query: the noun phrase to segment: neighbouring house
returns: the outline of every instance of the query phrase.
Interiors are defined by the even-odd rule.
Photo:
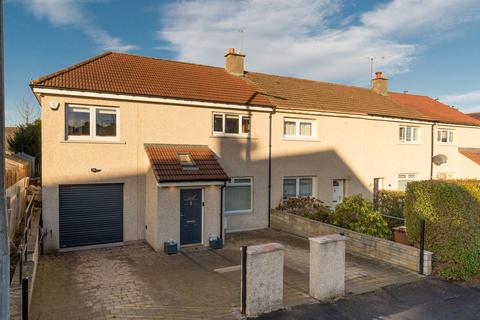
[[[421,179],[480,178],[480,162],[468,155],[480,149],[480,121],[428,97],[388,92],[388,79],[377,73],[371,89],[244,71],[244,55],[231,50],[225,55],[225,68],[201,65],[119,53],[108,52],[31,82],[31,87],[42,108],[42,150],[43,220],[47,232],[45,247],[52,249],[127,242],[145,239],[156,250],[163,250],[163,242],[173,239],[181,245],[206,244],[210,235],[222,236],[226,233],[269,227],[269,208],[276,207],[284,197],[315,196],[333,207],[346,196],[360,193],[371,199],[378,189],[404,189],[409,181]]]

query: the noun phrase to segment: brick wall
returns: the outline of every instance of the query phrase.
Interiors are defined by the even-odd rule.
[[[271,227],[303,237],[310,237],[341,233],[348,237],[346,245],[346,251],[350,253],[365,256],[376,259],[417,272],[419,271],[419,262],[420,250],[416,248],[388,240],[382,239],[335,226],[284,212],[272,210],[271,219]],[[432,252],[424,251],[424,275],[430,275],[432,267]]]

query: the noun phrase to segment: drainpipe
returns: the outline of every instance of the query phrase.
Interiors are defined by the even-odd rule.
[[[224,240],[223,239],[223,226],[224,206],[223,201],[224,203],[224,189],[226,185],[226,182],[224,182],[220,189],[220,239]]]
[[[433,123],[431,127],[431,148],[430,165],[430,180],[434,179],[433,178],[433,166],[434,148],[434,129],[436,125],[436,123]]]
[[[268,228],[270,228],[271,222],[270,223],[271,213],[271,191],[272,171],[272,116],[275,111],[275,110],[269,114],[269,145],[268,166]]]

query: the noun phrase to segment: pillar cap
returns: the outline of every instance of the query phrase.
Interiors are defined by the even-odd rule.
[[[347,238],[349,237],[338,234],[333,234],[324,236],[316,237],[310,237],[309,240],[310,241],[322,244],[327,243],[334,242],[345,241],[349,239]]]

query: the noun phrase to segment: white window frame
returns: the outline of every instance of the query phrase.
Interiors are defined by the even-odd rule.
[[[285,117],[283,121],[283,136],[285,139],[300,140],[312,140],[316,139],[317,133],[317,131],[316,120],[312,119],[292,118]],[[311,124],[311,135],[309,136],[304,135],[300,135],[300,124],[302,123],[307,123]],[[285,133],[285,123],[288,122],[295,122],[295,134],[293,135],[289,135]]]
[[[251,212],[253,212],[253,177],[249,177],[245,176],[247,177],[233,177],[227,182],[226,186],[250,186],[250,190],[251,194],[250,197],[250,209],[242,210],[235,210],[227,211],[225,207],[226,207],[226,198],[225,189],[224,192],[224,205],[223,203],[224,209],[224,213],[228,215],[253,213]],[[249,179],[250,182],[235,182],[238,180],[242,180],[244,179]]]
[[[70,104],[66,104],[65,109],[65,139],[68,141],[116,141],[116,142],[120,141],[120,108],[116,107],[98,106],[86,105]],[[89,109],[90,129],[90,134],[85,136],[71,135],[68,134],[68,116],[70,108]],[[103,110],[114,111],[116,116],[116,135],[111,137],[97,136],[96,133],[96,110]]]
[[[456,134],[454,129],[442,128],[438,128],[437,133],[437,139],[436,139],[438,144],[446,145],[447,144],[455,144]],[[445,142],[439,141],[439,134],[442,132],[446,132],[447,134],[447,142]],[[450,142],[450,137],[452,138]]]
[[[400,125],[398,128],[397,136],[399,140],[400,143],[405,144],[416,144],[420,143],[420,128],[419,126],[409,125]],[[408,140],[406,139],[407,135],[407,133],[406,135],[407,129],[411,129],[412,140]],[[403,139],[400,135],[400,131],[403,127],[404,129],[404,134]],[[413,140],[414,132],[415,130],[416,132],[416,140]]]
[[[297,198],[301,196],[299,194],[300,190],[300,179],[304,179],[307,178],[312,180],[312,193],[311,197],[316,197],[316,187],[315,177],[313,176],[284,176],[282,180],[282,198],[285,199],[289,199],[285,197],[284,196],[284,180],[289,179],[294,179],[296,180],[296,184],[295,197]]]
[[[398,182],[403,181],[407,181],[407,183],[412,181],[416,181],[420,180],[420,174],[418,173],[399,173],[397,176],[397,189],[400,190],[399,185],[401,184]],[[404,175],[407,177],[403,178],[400,178],[400,175]],[[413,177],[409,177],[413,175],[415,176]]]
[[[214,136],[218,136],[245,137],[249,137],[251,136],[252,128],[252,116],[247,114],[231,113],[226,113],[214,112],[212,115],[212,133]],[[239,132],[237,133],[227,133],[225,132],[225,128],[226,116],[228,116],[229,115],[234,116],[238,116],[238,124]],[[214,123],[215,115],[219,116],[218,115],[222,116],[222,131],[215,131]],[[248,133],[244,133],[240,131],[242,131],[242,126],[243,118],[247,116],[250,120],[250,129]]]
[[[446,180],[455,179],[455,173],[453,172],[438,172],[436,175],[436,179],[439,180]],[[439,176],[441,175],[445,175],[445,178]]]

